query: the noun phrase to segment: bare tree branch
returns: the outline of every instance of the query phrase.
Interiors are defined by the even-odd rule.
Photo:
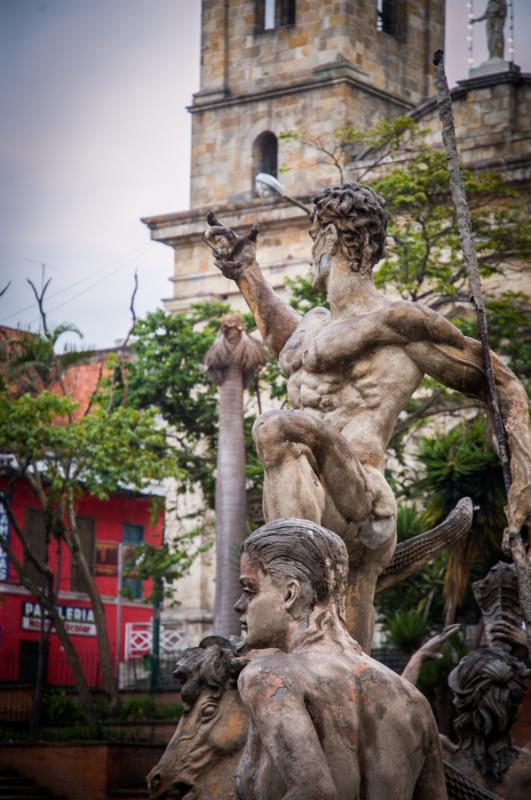
[[[121,404],[125,405],[128,395],[129,381],[126,366],[125,368],[126,354],[126,349],[130,338],[133,332],[136,322],[136,315],[134,305],[135,298],[137,293],[139,284],[138,279],[138,272],[135,268],[134,279],[134,286],[130,301],[130,309],[132,320],[129,330],[120,348],[119,353],[120,373],[121,373],[123,388]]]
[[[32,282],[28,277],[27,280],[33,292],[38,305],[40,318],[43,326],[43,331],[47,339],[51,342],[51,335],[48,326],[46,313],[44,309],[44,298],[49,285],[52,279],[50,278],[46,281],[40,293]]]

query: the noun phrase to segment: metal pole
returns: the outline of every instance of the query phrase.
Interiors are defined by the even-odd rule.
[[[117,575],[118,584],[116,606],[116,677],[119,688],[120,680],[120,663],[121,637],[122,598],[121,594],[123,570],[123,544],[119,542],[118,547],[118,577]]]
[[[153,587],[153,609],[152,632],[152,664],[150,680],[150,690],[152,694],[160,688],[160,629],[161,603],[163,592],[163,579],[160,577],[155,577]]]

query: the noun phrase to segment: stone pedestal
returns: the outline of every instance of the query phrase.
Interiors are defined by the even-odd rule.
[[[489,58],[477,67],[474,67],[469,70],[469,77],[470,79],[508,72],[516,73],[520,74],[520,67],[512,63],[500,58],[495,57],[493,58]]]

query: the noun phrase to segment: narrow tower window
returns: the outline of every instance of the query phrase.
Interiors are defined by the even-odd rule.
[[[397,0],[377,0],[377,15],[376,22],[378,31],[391,35],[396,36],[398,31],[398,19],[397,8],[398,4]]]
[[[276,26],[276,0],[264,0],[264,9],[263,13],[264,15],[263,26],[264,30],[273,30]]]
[[[278,27],[286,27],[295,25],[295,0],[277,0],[277,9]]]
[[[264,31],[273,30],[279,28],[293,26],[295,23],[295,0],[258,0],[258,21],[259,19],[258,29]]]
[[[269,131],[265,131],[256,138],[253,145],[253,192],[254,188],[256,175],[260,173],[266,173],[277,178],[278,166],[278,143],[276,135]]]

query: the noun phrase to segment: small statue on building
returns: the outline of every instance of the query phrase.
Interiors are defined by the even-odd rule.
[[[487,43],[489,55],[489,59],[503,59],[505,47],[504,30],[508,7],[507,0],[488,0],[487,6],[484,14],[471,20],[472,23],[480,22],[486,20],[487,34]]]

